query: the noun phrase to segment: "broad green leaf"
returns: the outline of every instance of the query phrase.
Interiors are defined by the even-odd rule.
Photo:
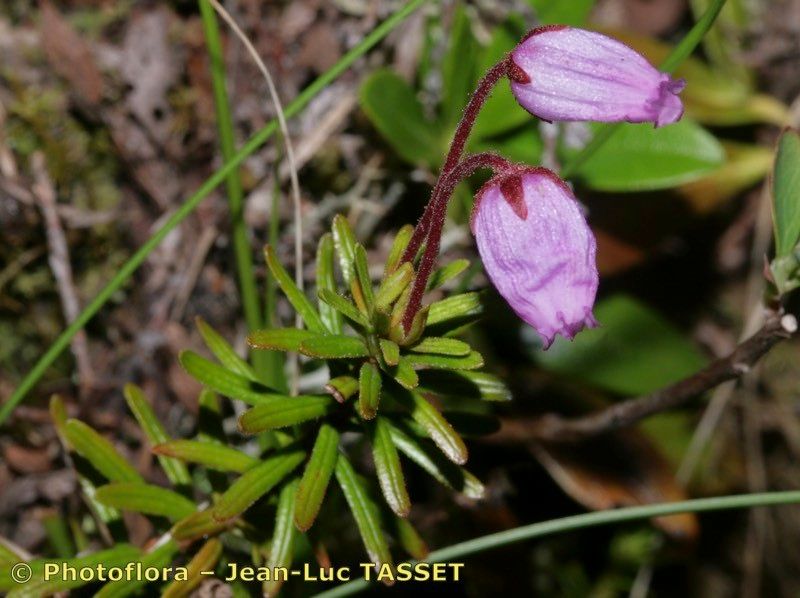
[[[383,311],[387,311],[391,305],[402,293],[414,277],[414,270],[412,264],[407,262],[384,279],[375,297],[375,302],[376,308]]]
[[[196,463],[210,469],[224,472],[229,471],[241,473],[258,463],[257,459],[231,447],[213,442],[206,442],[180,439],[165,442],[154,447],[153,452],[159,455],[165,455],[182,461]]]
[[[380,396],[382,383],[380,370],[370,362],[365,362],[361,367],[359,377],[359,395],[358,410],[361,417],[368,420],[374,418],[377,412]]]
[[[259,405],[243,413],[238,420],[239,429],[246,434],[255,434],[267,430],[281,428],[297,424],[326,415],[333,403],[330,396],[293,396],[273,400],[267,403]]]
[[[179,356],[179,360],[184,369],[193,377],[209,388],[225,396],[253,405],[264,404],[276,398],[285,397],[262,384],[239,375],[191,351],[182,351]]]
[[[219,540],[212,538],[205,543],[185,566],[186,568],[186,579],[176,580],[172,581],[165,589],[161,595],[162,598],[180,598],[190,595],[193,590],[203,582],[206,577],[205,572],[214,570],[221,556],[223,547]]]
[[[338,257],[343,279],[348,287],[351,283],[355,274],[355,250],[356,240],[348,221],[344,216],[337,214],[333,219],[332,228],[332,232],[334,240],[334,247]]]
[[[381,353],[386,364],[393,366],[397,365],[400,358],[400,348],[396,343],[388,339],[381,338],[379,341]]]
[[[470,354],[471,350],[470,345],[460,340],[443,337],[425,337],[419,342],[409,347],[409,350],[416,353],[424,353],[454,356],[465,356]]]
[[[335,253],[333,237],[330,233],[325,233],[319,241],[317,253],[317,266],[316,281],[318,294],[323,291],[337,293],[337,288],[334,266],[335,258]],[[338,334],[342,333],[342,320],[339,313],[323,302],[318,302],[318,309],[321,319],[329,333]]]
[[[390,372],[396,381],[404,388],[409,390],[417,387],[419,383],[419,378],[417,373],[412,366],[406,357],[400,357],[396,366],[391,368]]]
[[[316,333],[306,330],[294,328],[279,328],[254,331],[247,336],[247,342],[249,346],[255,349],[264,349],[284,351],[298,351],[301,343],[305,340],[321,336]]]
[[[624,395],[632,395],[648,393],[692,374],[705,365],[706,360],[688,339],[662,316],[634,298],[623,295],[615,295],[597,304],[594,314],[601,325],[597,328],[583,331],[571,342],[559,338],[547,352],[536,352],[537,359],[544,368],[604,389]]]
[[[292,305],[297,313],[302,319],[310,331],[323,335],[326,331],[319,314],[305,295],[298,287],[280,263],[274,251],[269,245],[264,248],[265,258],[271,272],[289,301]]]
[[[202,511],[198,511],[193,513],[176,523],[171,530],[171,534],[175,540],[182,542],[215,535],[225,530],[229,527],[229,521],[219,521],[214,519],[212,507]]]
[[[17,598],[39,598],[43,596],[50,596],[80,588],[92,582],[83,581],[78,575],[74,580],[71,576],[54,575],[45,580],[45,565],[49,563],[73,568],[78,571],[88,568],[96,570],[99,564],[108,567],[123,567],[129,562],[137,559],[141,553],[139,549],[128,544],[119,544],[109,549],[100,551],[84,556],[56,561],[44,559],[37,559],[27,562],[31,569],[31,580],[21,585],[13,580],[10,573],[10,567],[0,570],[0,592],[8,592],[7,596]]]
[[[325,387],[325,390],[331,394],[338,403],[343,403],[354,394],[355,394],[359,387],[359,383],[357,379],[351,376],[344,375],[331,379]]]
[[[275,571],[279,568],[289,568],[292,562],[294,549],[294,541],[297,533],[294,524],[294,515],[298,483],[296,479],[282,487],[279,497],[274,529],[267,566],[270,571]],[[283,582],[282,576],[276,575],[269,581],[264,582],[262,589],[264,597],[271,597],[277,594]]]
[[[410,411],[412,419],[422,426],[430,438],[450,460],[459,465],[466,463],[468,456],[467,448],[464,442],[438,410],[417,392],[411,391],[392,393],[395,398]]]
[[[478,46],[472,33],[470,20],[463,5],[458,4],[449,33],[449,44],[442,65],[442,110],[444,122],[450,127],[454,127],[458,122],[474,88],[474,81]]]
[[[548,25],[552,24],[561,25],[579,26],[585,24],[595,3],[595,0],[527,0],[535,11],[538,22],[542,25]]]
[[[323,424],[320,428],[309,460],[307,464],[298,488],[295,503],[294,521],[299,530],[305,532],[313,525],[324,499],[330,479],[335,467],[338,456],[339,433],[328,424]]]
[[[169,437],[153,411],[141,388],[132,384],[127,384],[124,389],[124,395],[128,405],[152,446],[168,441]],[[186,467],[181,461],[164,456],[159,456],[158,460],[169,480],[175,485],[187,485],[191,483],[191,478]]]
[[[493,375],[484,372],[424,370],[419,372],[421,388],[428,392],[432,392],[441,396],[465,399],[480,399],[488,401],[510,401],[512,396],[510,391],[503,381]]]
[[[778,258],[792,254],[800,239],[800,133],[791,129],[786,129],[779,139],[773,177],[773,219],[775,239],[775,251]]]
[[[394,272],[400,264],[400,261],[409,243],[414,231],[414,225],[406,224],[397,231],[391,248],[387,258],[384,273],[384,279]]]
[[[319,292],[319,298],[328,306],[357,324],[367,329],[370,325],[368,318],[360,311],[351,302],[334,291],[324,289]]]
[[[326,335],[328,336],[312,338],[302,342],[298,350],[301,353],[308,356],[324,359],[346,359],[363,357],[367,357],[369,354],[367,347],[361,339],[349,336],[341,335]]]
[[[398,449],[435,479],[444,485],[473,499],[482,499],[486,489],[481,482],[471,473],[448,460],[429,440],[416,437],[392,423],[389,427],[392,440]]]
[[[222,495],[212,510],[212,517],[218,521],[226,521],[241,514],[267,493],[279,483],[305,459],[305,453],[301,450],[288,450],[282,454],[273,456],[247,471],[234,482]]]
[[[196,506],[192,501],[177,493],[170,490],[149,484],[124,482],[106,485],[98,488],[96,494],[96,499],[108,506],[118,509],[152,515],[162,516],[174,521],[188,516],[196,511]]]
[[[110,442],[80,420],[70,419],[65,423],[64,432],[69,443],[77,453],[89,461],[94,468],[110,481],[117,482],[136,482],[143,483],[143,478],[114,448]]]
[[[473,370],[482,367],[484,363],[483,358],[479,352],[471,351],[468,355],[464,356],[436,355],[432,354],[416,353],[408,354],[405,358],[408,363],[415,369],[437,369],[460,370]]]
[[[378,569],[384,564],[392,565],[392,560],[386,537],[380,525],[380,516],[377,506],[371,499],[346,457],[341,453],[337,460],[335,468],[335,475],[356,522],[360,534],[370,559]]]
[[[142,571],[152,567],[159,569],[170,565],[179,550],[177,542],[171,538],[158,545],[146,554],[138,558],[128,559],[128,562],[140,562]],[[144,575],[140,576],[133,576],[129,579],[125,579],[118,581],[110,581],[99,590],[93,597],[98,598],[123,598],[137,593],[139,589],[150,583]],[[119,566],[124,566],[128,563],[124,563]]]
[[[431,274],[427,286],[428,291],[434,290],[440,288],[449,281],[463,273],[468,268],[470,264],[469,260],[463,259],[456,259],[437,269]]]
[[[409,85],[395,73],[387,69],[381,69],[368,76],[361,86],[359,94],[361,108],[376,128],[401,158],[413,164],[422,164],[432,168],[441,161],[441,144],[436,131],[437,127],[425,118],[422,106]]]
[[[411,506],[398,453],[391,436],[389,425],[385,418],[379,417],[369,427],[373,458],[380,487],[386,501],[394,513],[402,518],[407,516]]]
[[[257,377],[254,370],[245,360],[240,357],[229,343],[200,317],[196,317],[196,322],[197,326],[206,345],[223,366],[241,376],[257,381]]]
[[[356,278],[366,307],[367,313],[372,313],[374,305],[374,293],[371,278],[369,273],[367,256],[366,251],[362,245],[356,244],[354,253],[355,261],[354,260]]]
[[[393,518],[395,530],[395,534],[399,543],[406,552],[413,558],[417,560],[425,560],[429,553],[429,549],[425,541],[414,527],[406,518],[398,517]]]
[[[714,136],[691,120],[685,118],[677,123],[660,128],[639,124],[621,124],[610,138],[590,157],[579,168],[575,175],[591,188],[603,191],[640,191],[666,189],[695,180],[708,173],[723,163],[725,156],[724,150]],[[565,152],[568,158],[578,153],[576,149]]]
[[[475,291],[461,294],[454,295],[433,303],[429,307],[428,317],[426,325],[428,327],[440,324],[447,324],[457,321],[478,316],[482,311],[479,295]]]

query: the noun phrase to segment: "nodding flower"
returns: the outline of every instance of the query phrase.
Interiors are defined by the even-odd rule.
[[[566,26],[550,26],[532,30],[510,54],[508,72],[512,90],[517,100],[527,111],[546,121],[652,122],[658,127],[676,122],[683,115],[683,105],[678,95],[686,85],[684,80],[675,80],[655,68],[640,54],[621,42],[601,34]]]
[[[520,317],[538,332],[547,349],[557,333],[571,340],[583,328],[597,326],[592,311],[599,279],[596,263],[596,240],[586,221],[581,208],[568,186],[551,171],[543,168],[521,166],[497,175],[485,184],[477,194],[471,220],[471,227],[487,274],[498,291]]]

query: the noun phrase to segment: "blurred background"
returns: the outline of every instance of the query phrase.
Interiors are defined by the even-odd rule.
[[[471,442],[471,468],[488,486],[488,497],[480,502],[457,498],[408,471],[415,506],[411,518],[432,547],[539,520],[613,506],[800,487],[799,348],[795,341],[779,345],[737,385],[724,385],[682,409],[654,417],[633,429],[567,447],[535,443],[525,432],[542,412],[576,414],[657,389],[726,354],[758,325],[771,239],[769,178],[778,133],[800,119],[800,0],[730,0],[698,51],[677,70],[687,81],[684,120],[664,129],[627,124],[570,177],[598,239],[601,283],[596,315],[603,326],[543,353],[532,330],[523,326],[486,284],[466,221],[480,176],[460,186],[451,207],[442,256],[474,260],[466,287],[484,290],[485,318],[467,334],[514,393],[514,400],[497,409],[504,425],[497,434]],[[197,6],[193,1],[5,0],[0,10],[0,399],[5,399],[57,336],[139,247],[221,163],[208,56]],[[428,2],[288,122],[300,169],[306,274],[313,285],[313,248],[335,213],[345,213],[376,264],[384,258],[396,229],[419,218],[463,106],[480,75],[537,24],[566,23],[615,34],[658,64],[690,28],[708,0],[480,0]],[[198,386],[177,364],[178,351],[201,346],[193,321],[200,315],[244,353],[244,327],[225,194],[221,187],[163,241],[134,276],[73,341],[0,433],[0,535],[34,554],[61,555],[60,529],[79,526],[84,513],[75,476],[65,461],[45,406],[52,392],[65,396],[70,412],[103,431],[144,474],[155,476],[149,451],[125,406],[121,390],[127,381],[142,385],[171,435],[187,435],[196,427]],[[800,592],[800,509],[784,507],[695,516],[678,516],[537,540],[467,559],[465,581],[447,586],[455,595],[632,596],[797,596]],[[391,0],[231,0],[224,3],[266,61],[285,104],[404,3]],[[589,125],[539,123],[516,105],[506,85],[500,85],[483,111],[470,142],[470,150],[496,150],[515,160],[557,169],[592,138]],[[244,163],[245,216],[260,286],[267,272],[260,251],[271,225],[279,227],[279,255],[290,264],[294,231],[282,145],[271,141]],[[239,42],[222,29],[237,146],[275,116],[264,80]],[[329,543],[334,562],[358,561],[360,546],[353,534]],[[142,545],[153,533],[145,517],[126,517],[133,543]],[[294,320],[287,304],[276,311],[286,326]],[[287,595],[303,595],[307,588],[289,585]],[[415,592],[442,591],[422,584]]]

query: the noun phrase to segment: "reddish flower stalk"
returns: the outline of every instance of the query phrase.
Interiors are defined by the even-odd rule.
[[[416,314],[420,309],[423,296],[439,250],[442,231],[448,202],[456,186],[465,178],[471,175],[477,170],[483,168],[492,168],[496,173],[504,173],[518,168],[519,166],[494,153],[485,152],[468,156],[440,177],[433,195],[428,205],[433,206],[430,212],[428,241],[419,265],[403,320],[404,329],[408,331]]]
[[[493,88],[507,73],[510,60],[507,56],[489,70],[481,80],[466,107],[462,118],[457,127],[442,169],[432,192],[431,197],[416,227],[403,257],[403,262],[412,261],[429,232],[432,216],[435,210],[435,204],[443,181],[451,170],[457,165],[479,112]]]

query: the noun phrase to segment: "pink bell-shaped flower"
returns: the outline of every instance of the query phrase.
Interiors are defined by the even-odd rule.
[[[518,102],[533,115],[548,121],[652,122],[658,127],[676,122],[683,115],[683,105],[678,95],[685,85],[685,80],[676,80],[654,68],[643,56],[623,43],[602,34],[565,26],[550,26],[532,30],[511,53],[508,75],[511,81],[511,88]]]
[[[557,333],[571,340],[582,328],[597,326],[592,311],[599,279],[595,258],[596,241],[584,217],[581,207],[566,184],[551,171],[544,168],[522,167],[493,177],[477,194],[471,220],[471,225],[485,269],[495,287],[518,315],[538,332],[547,349]]]

